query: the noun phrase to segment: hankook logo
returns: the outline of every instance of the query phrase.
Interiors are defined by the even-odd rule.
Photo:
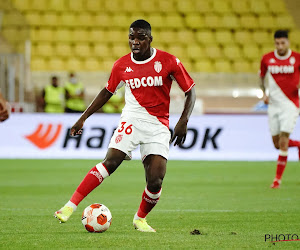
[[[62,124],[55,125],[51,124],[46,125],[41,123],[39,123],[36,129],[32,134],[24,136],[28,139],[28,140],[36,146],[41,149],[45,149],[51,146],[57,139],[58,138],[62,128]]]

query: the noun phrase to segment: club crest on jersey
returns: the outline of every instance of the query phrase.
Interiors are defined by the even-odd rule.
[[[123,135],[119,134],[115,139],[115,142],[118,143],[122,140]]]
[[[290,64],[294,65],[296,61],[295,58],[296,57],[290,57],[289,61],[290,63]]]
[[[155,71],[158,73],[162,70],[162,63],[159,61],[155,61],[154,66]]]

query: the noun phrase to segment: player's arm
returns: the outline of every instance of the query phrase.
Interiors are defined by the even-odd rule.
[[[265,78],[265,74],[266,76],[267,70],[268,70],[266,60],[268,59],[264,56],[263,56],[260,63],[260,87],[263,92],[263,100],[265,104],[267,104],[269,103],[269,99],[266,93]]]
[[[266,93],[265,81],[265,77],[264,76],[260,76],[260,87],[263,93],[263,100],[265,104],[268,104],[269,103],[269,99]]]
[[[10,111],[9,109],[10,109],[9,105],[5,99],[2,95],[0,91],[0,122],[5,121],[7,119],[8,119]]]
[[[110,99],[113,94],[110,92],[105,88],[103,88],[83,113],[76,123],[75,123],[71,129],[70,134],[73,136],[77,134],[81,134],[82,133],[81,128],[82,128],[84,123],[87,118],[98,110]]]
[[[193,87],[191,90],[185,93],[185,99],[184,108],[180,118],[175,127],[173,136],[172,137],[170,141],[171,144],[175,139],[175,141],[174,146],[183,144],[186,138],[187,130],[187,124],[195,104],[196,96],[195,90]]]

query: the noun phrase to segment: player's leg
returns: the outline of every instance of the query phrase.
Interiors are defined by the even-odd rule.
[[[280,133],[278,137],[278,144],[276,145],[279,150],[279,154],[278,158],[277,163],[276,175],[273,182],[271,186],[271,188],[279,188],[281,183],[281,179],[287,163],[288,150],[289,140],[289,133],[285,132],[280,132]],[[274,143],[274,139],[273,137],[273,141]]]
[[[278,188],[280,185],[282,176],[285,169],[287,163],[288,153],[288,148],[290,143],[289,137],[292,132],[293,131],[296,124],[296,122],[299,116],[299,109],[294,105],[289,102],[287,103],[283,103],[279,109],[277,113],[278,119],[278,125],[276,129],[277,130],[279,125],[280,130],[279,137],[279,154],[277,164],[276,175],[272,185],[270,186],[273,188]]]
[[[145,170],[146,177],[146,181],[147,185],[142,195],[142,200],[138,210],[134,217],[133,223],[136,229],[140,231],[147,232],[155,232],[155,230],[148,225],[145,218],[147,215],[154,207],[157,203],[160,197],[161,193],[162,182],[166,172],[166,167],[167,159],[159,155],[148,155],[143,162]]]
[[[299,109],[294,106],[292,106],[292,107],[288,109],[287,114],[286,123],[284,124],[284,128],[285,127],[283,131],[288,131],[286,132],[292,133],[292,132],[294,129],[299,116]],[[288,146],[291,147],[298,147],[298,151],[299,161],[300,159],[300,142],[299,140],[295,140],[289,139]]]
[[[276,149],[279,149],[279,137],[280,139],[279,134],[272,136],[272,138],[273,144]]]
[[[68,202],[60,210],[56,211],[54,215],[62,222],[66,222],[72,214],[76,209],[80,202],[93,190],[102,183],[104,179],[113,173],[123,161],[126,155],[125,153],[117,149],[109,148],[106,156],[103,162],[98,164],[91,169],[84,178],[75,191]]]
[[[130,129],[131,133],[124,133],[124,125],[131,126],[126,124],[128,123],[121,120],[118,127],[115,131],[110,141],[108,148],[107,154],[103,162],[98,164],[90,170],[86,176],[77,188],[70,200],[64,207],[55,213],[56,217],[58,217],[62,222],[66,221],[77,207],[84,197],[85,197],[94,189],[101,184],[103,180],[115,171],[125,158],[131,158],[131,152],[136,148],[137,144],[134,140],[135,136],[135,129]]]
[[[297,147],[298,149],[298,155],[300,161],[300,141],[294,140],[289,139],[288,146],[289,147]]]

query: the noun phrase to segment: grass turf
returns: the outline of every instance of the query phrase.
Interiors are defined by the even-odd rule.
[[[275,172],[275,162],[227,162],[169,161],[161,198],[158,204],[148,216],[148,223],[158,231],[154,234],[141,233],[133,229],[132,218],[138,207],[145,184],[143,168],[140,161],[124,162],[118,170],[84,200],[68,222],[60,225],[53,217],[54,211],[60,208],[68,199],[89,169],[98,162],[94,160],[0,160],[0,248],[17,248],[21,249],[44,248],[84,248],[147,249],[199,249],[284,248],[300,248],[300,241],[271,243],[268,239],[265,243],[265,234],[296,234],[300,237],[299,223],[300,219],[299,195],[300,181],[300,170],[298,162],[289,162],[284,174],[282,187],[276,191],[269,188]],[[112,224],[109,230],[103,234],[87,233],[81,223],[81,213],[86,206],[97,202],[102,203],[109,207],[113,216]],[[194,229],[198,229],[202,235],[190,235]]]

